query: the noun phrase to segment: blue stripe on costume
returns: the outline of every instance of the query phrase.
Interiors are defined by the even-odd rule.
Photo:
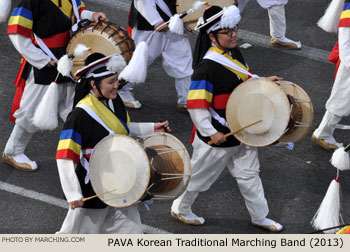
[[[60,136],[60,140],[69,139],[71,139],[75,142],[80,145],[82,145],[82,139],[80,134],[72,129],[67,129],[69,130],[64,130],[62,131]]]
[[[33,20],[33,16],[31,11],[23,7],[19,7],[14,9],[11,16],[21,16],[26,18],[30,20]]]
[[[213,93],[213,84],[208,81],[204,80],[200,80],[198,81],[192,81],[191,83],[190,90],[199,90],[203,89],[211,93]]]

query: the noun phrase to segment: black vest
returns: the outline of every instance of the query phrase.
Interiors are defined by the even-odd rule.
[[[137,25],[137,29],[140,30],[154,30],[154,27],[138,12],[134,6],[134,1],[132,1],[132,2],[129,13],[128,26],[134,28],[136,24]],[[163,0],[169,8],[173,15],[176,13],[176,0]],[[166,22],[170,19],[157,5],[157,10],[164,21]]]

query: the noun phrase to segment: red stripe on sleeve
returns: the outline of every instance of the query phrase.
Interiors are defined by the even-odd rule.
[[[28,37],[30,38],[32,33],[32,30],[19,25],[9,25],[7,28],[7,34],[19,34],[23,36]]]
[[[344,18],[342,19],[341,19],[339,23],[339,27],[345,27],[350,26],[350,18]]]
[[[188,100],[187,103],[187,109],[195,109],[204,108],[209,109],[210,105],[210,103],[206,101],[208,100],[202,99],[199,99],[195,100]]]
[[[72,150],[68,149],[64,149],[62,150],[57,150],[56,155],[56,160],[59,159],[69,159],[74,160],[72,161],[76,164],[78,163],[80,159],[79,155],[76,155]]]

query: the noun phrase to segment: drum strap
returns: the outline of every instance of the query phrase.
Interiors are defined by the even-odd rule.
[[[76,0],[72,0],[73,9],[75,16],[77,20],[77,22],[72,26],[72,30],[73,32],[77,31],[78,27],[78,23],[80,22],[80,17],[77,4]]]
[[[78,107],[82,109],[86,112],[102,126],[109,132],[109,135],[113,135],[115,134],[102,120],[90,107],[84,104],[79,104],[75,107]],[[85,169],[87,173],[84,180],[85,184],[88,184],[89,180],[90,180],[89,175],[89,163],[86,158],[82,155],[80,160],[81,164]]]
[[[211,106],[209,109],[210,115],[222,125],[228,128],[228,126],[227,122],[224,118],[217,114],[217,113]]]
[[[56,60],[58,59],[55,56],[43,41],[41,38],[40,38],[35,34],[34,33],[35,39],[37,42],[39,46],[51,59]]]

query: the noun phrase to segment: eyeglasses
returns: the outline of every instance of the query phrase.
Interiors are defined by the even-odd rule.
[[[225,32],[219,32],[216,34],[223,34],[228,36],[231,37],[233,36],[233,34],[238,32],[238,26],[233,27],[235,28],[229,29]]]

